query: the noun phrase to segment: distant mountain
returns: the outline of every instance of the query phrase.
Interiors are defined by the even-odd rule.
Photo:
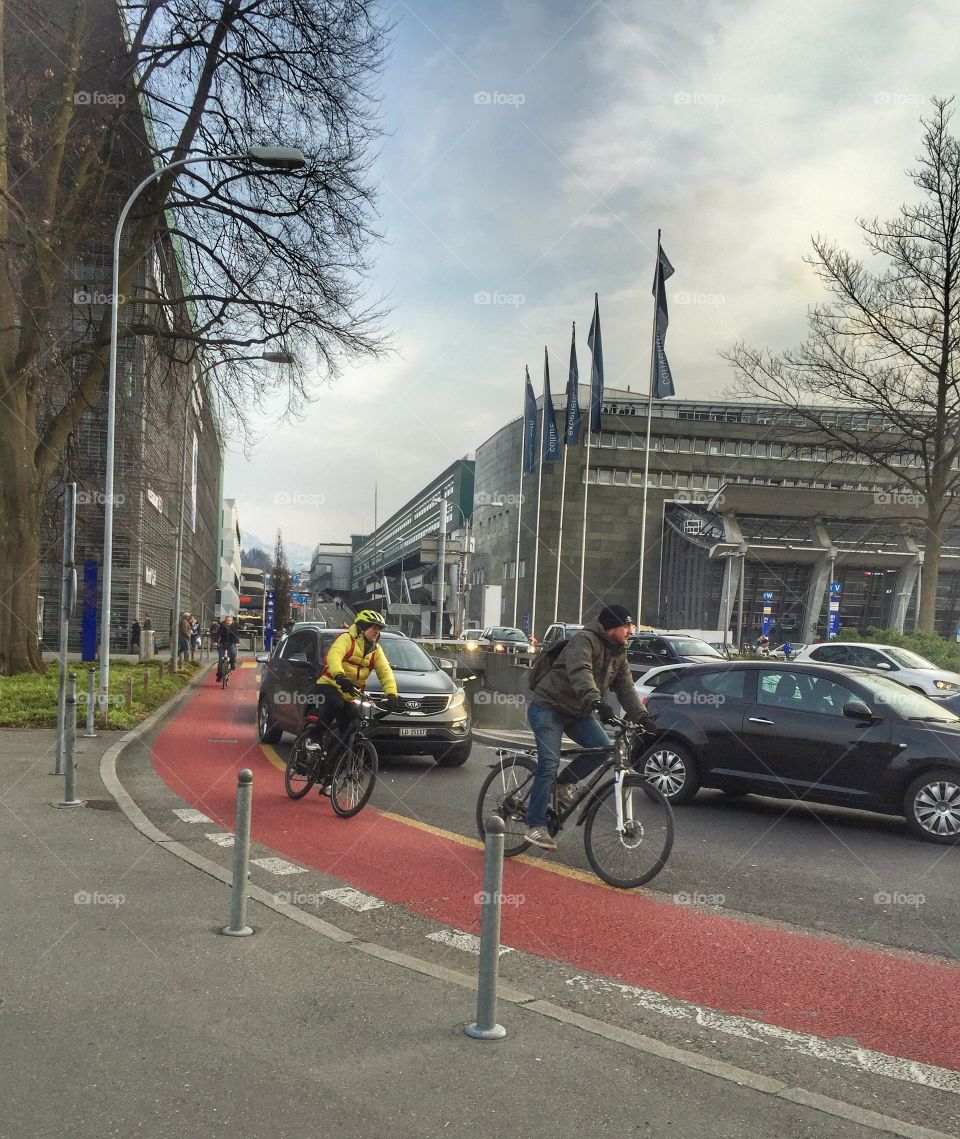
[[[309,569],[313,551],[312,547],[293,542],[289,542],[284,539],[284,544],[288,565],[291,570]],[[268,542],[257,536],[252,534],[241,527],[241,545],[244,550],[260,549],[266,553],[271,562],[275,545],[275,538]]]

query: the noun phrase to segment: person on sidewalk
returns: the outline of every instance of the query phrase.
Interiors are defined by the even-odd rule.
[[[141,627],[140,622],[135,618],[131,627],[130,638],[130,654],[139,654],[140,648]]]
[[[536,740],[538,761],[525,816],[525,840],[542,849],[553,852],[557,847],[547,828],[548,803],[559,766],[561,742],[564,733],[583,748],[609,748],[610,741],[595,713],[606,721],[613,713],[602,697],[611,688],[618,698],[628,718],[650,732],[654,730],[653,722],[635,692],[626,656],[626,642],[635,622],[625,607],[614,603],[603,608],[596,621],[574,635],[543,678],[533,687],[526,715]],[[561,806],[568,806],[574,796],[573,785],[591,774],[606,758],[602,755],[581,755],[567,766],[557,782]]]
[[[192,622],[188,613],[183,613],[180,618],[178,632],[178,656],[185,657],[189,654],[190,648],[190,641],[192,634]]]

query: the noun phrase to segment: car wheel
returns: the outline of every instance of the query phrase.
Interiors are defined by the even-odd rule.
[[[279,726],[274,724],[271,720],[267,701],[265,697],[261,697],[258,704],[258,737],[261,742],[268,744],[274,744],[280,741],[284,730]]]
[[[693,798],[699,788],[700,781],[696,766],[686,749],[669,741],[653,745],[641,758],[636,766],[640,773],[663,794],[671,804],[682,804]]]
[[[912,782],[907,790],[904,801],[904,813],[908,825],[913,832],[924,840],[944,844],[952,844],[960,841],[960,773],[943,770],[934,770],[923,775]]]
[[[450,746],[442,752],[434,756],[437,767],[454,767],[463,765],[469,757],[472,749],[472,739],[463,743]]]

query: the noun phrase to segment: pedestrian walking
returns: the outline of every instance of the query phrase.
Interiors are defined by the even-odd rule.
[[[135,616],[130,633],[130,653],[139,653],[140,647],[141,627],[140,623]]]

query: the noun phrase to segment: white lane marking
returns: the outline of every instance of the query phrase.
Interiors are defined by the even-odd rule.
[[[222,847],[233,847],[235,842],[235,837],[232,833],[226,832],[216,832],[214,833],[207,833],[205,836],[208,840]]]
[[[457,929],[442,929],[426,936],[429,939],[475,955],[479,955],[480,949],[480,937]],[[499,956],[513,951],[512,947],[500,946]]]
[[[384,901],[348,887],[327,890],[322,892],[321,896],[337,902],[342,905],[357,912],[364,912],[379,908],[385,905]]]
[[[305,869],[295,865],[283,859],[275,857],[268,857],[266,858],[252,859],[253,864],[261,867],[272,873],[279,875],[289,875],[302,873],[306,873]]]
[[[212,821],[200,811],[192,808],[180,808],[178,809],[173,809],[173,813],[182,821],[186,823],[208,823]]]
[[[591,992],[605,994],[616,993],[645,1010],[670,1018],[694,1020],[699,1026],[752,1042],[773,1043],[787,1050],[885,1077],[954,1093],[960,1092],[960,1072],[894,1056],[866,1048],[843,1045],[827,1039],[718,1011],[680,1000],[676,1000],[655,992],[598,978],[578,975],[568,980],[567,984]]]

